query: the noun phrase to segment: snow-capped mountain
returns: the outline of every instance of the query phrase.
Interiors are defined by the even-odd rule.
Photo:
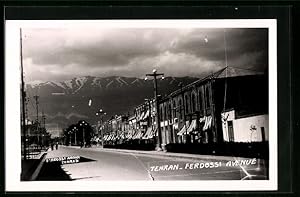
[[[80,77],[60,82],[50,81],[45,82],[36,84],[28,83],[26,87],[30,92],[30,90],[41,91],[47,93],[43,90],[47,89],[49,94],[55,93],[74,94],[86,93],[92,90],[103,90],[124,88],[152,86],[153,84],[153,79],[145,81],[144,79],[129,77],[111,76],[113,77],[96,77],[87,76],[83,77]],[[181,82],[190,82],[196,79],[188,77],[179,78],[171,77],[167,77],[163,80],[160,80],[159,83],[162,87],[165,85],[177,85]]]
[[[30,116],[35,117],[36,110],[34,106],[35,102],[33,98],[34,95],[39,95],[39,109],[44,111],[47,118],[47,122],[61,124],[68,124],[72,123],[80,118],[85,117],[84,119],[93,123],[94,125],[98,117],[95,116],[95,112],[101,108],[107,112],[106,118],[110,118],[112,115],[119,114],[126,114],[131,113],[134,107],[144,102],[144,98],[153,98],[153,79],[146,80],[138,78],[130,77],[110,76],[112,77],[98,77],[87,76],[83,77],[79,77],[60,82],[49,81],[36,84],[27,83],[26,88],[27,96],[29,100],[29,104],[27,105]],[[179,83],[188,84],[198,79],[196,78],[184,77],[180,78],[174,77],[166,77],[164,80],[158,79],[158,90],[160,95],[165,95],[178,89]],[[92,100],[92,104],[89,106],[89,100]]]

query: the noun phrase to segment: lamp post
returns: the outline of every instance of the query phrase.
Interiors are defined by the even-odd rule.
[[[69,131],[68,132],[70,138],[69,141],[70,147],[72,144],[72,133],[73,132]]]
[[[157,149],[158,151],[162,150],[161,143],[162,141],[161,136],[160,119],[158,98],[157,81],[157,77],[162,76],[162,80],[164,78],[164,74],[162,73],[157,73],[157,71],[158,70],[154,69],[152,74],[146,74],[146,76],[150,76],[154,78],[154,95],[155,99],[156,115],[156,121],[158,134]],[[147,80],[147,77],[144,79]]]
[[[105,113],[101,108],[97,113],[96,111],[96,116],[100,116],[100,121],[101,127],[103,126],[103,116],[106,115],[106,111]],[[103,128],[101,128],[100,129],[101,141],[102,149],[104,144],[103,135]]]
[[[76,127],[73,127],[72,131],[74,132],[74,140],[75,140],[74,144],[77,145],[77,131],[78,131]]]
[[[83,129],[83,145],[85,148],[85,142],[86,144],[85,139],[85,126],[87,126],[87,123],[84,121],[83,120],[80,124],[80,125]]]

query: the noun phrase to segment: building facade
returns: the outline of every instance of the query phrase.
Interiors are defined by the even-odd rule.
[[[149,143],[156,143],[158,137],[157,126],[160,126],[161,132],[162,146],[173,143],[204,143],[243,142],[251,142],[268,141],[268,77],[264,73],[232,67],[226,67],[206,77],[184,86],[166,96],[159,99],[160,124],[156,124],[156,120],[155,99],[148,99],[143,103],[133,109],[133,115],[126,118],[119,116],[113,118],[107,122],[106,134],[105,141],[115,141],[121,137],[123,139],[118,143],[123,143],[134,140],[133,141]]]
[[[196,81],[172,93],[166,97],[160,102],[159,107],[160,111],[162,143],[164,145],[171,143],[220,143],[228,141],[237,142],[245,142],[253,141],[253,136],[261,136],[255,138],[255,141],[262,141],[268,139],[268,85],[267,76],[259,72],[230,67],[227,67],[205,78]],[[228,114],[234,114],[228,118]],[[255,133],[260,132],[260,134]]]

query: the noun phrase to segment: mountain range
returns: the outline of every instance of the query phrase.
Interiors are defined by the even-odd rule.
[[[36,102],[33,97],[35,95],[39,95],[38,106],[39,116],[44,112],[46,119],[46,124],[53,125],[59,125],[55,128],[64,128],[71,124],[83,119],[87,121],[91,124],[96,124],[98,118],[95,114],[97,110],[102,109],[108,114],[103,119],[109,119],[112,115],[132,114],[134,107],[144,102],[144,98],[153,98],[154,94],[154,90],[153,79],[145,80],[140,78],[130,77],[110,76],[112,77],[100,77],[87,76],[83,77],[78,77],[61,82],[49,81],[41,83],[26,83],[26,90],[28,102],[27,106],[29,118],[33,120],[36,118]],[[185,77],[165,77],[163,80],[159,78],[157,82],[159,94],[163,96],[177,90],[180,83],[184,85],[191,83],[199,78]]]

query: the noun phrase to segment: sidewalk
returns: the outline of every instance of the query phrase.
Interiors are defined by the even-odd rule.
[[[38,154],[37,155],[36,153],[34,157],[31,157],[26,160],[22,160],[22,164],[21,180],[24,181],[30,181],[35,180],[41,168],[45,158],[47,154],[47,151],[43,151]]]
[[[82,148],[83,150],[86,149],[97,151],[119,152],[124,153],[131,153],[145,155],[161,156],[168,157],[184,158],[188,159],[207,160],[228,161],[238,160],[253,159],[251,158],[247,158],[230,156],[226,156],[206,155],[193,154],[185,153],[176,153],[172,152],[156,151],[155,150],[151,151],[136,150],[120,149],[108,148],[96,147],[92,147],[90,148]],[[67,146],[70,148],[81,148],[79,147]]]

